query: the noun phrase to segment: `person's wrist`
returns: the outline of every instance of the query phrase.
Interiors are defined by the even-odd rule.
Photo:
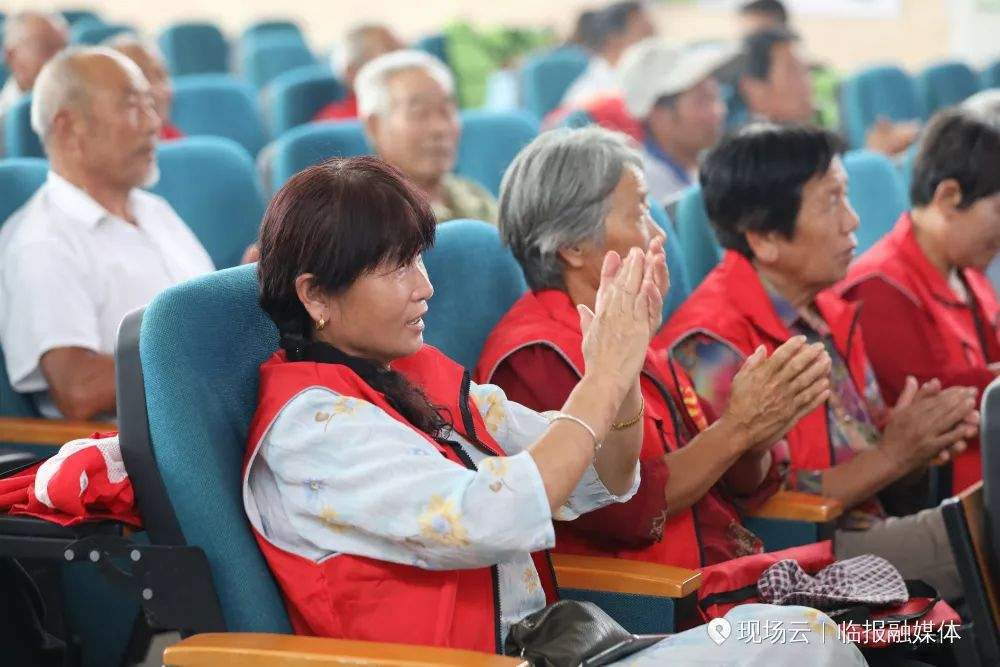
[[[712,424],[710,428],[719,432],[724,442],[729,443],[733,454],[738,456],[743,454],[756,444],[747,425],[743,423],[729,414],[723,414],[717,421]]]

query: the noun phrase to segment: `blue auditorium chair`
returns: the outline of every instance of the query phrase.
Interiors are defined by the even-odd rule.
[[[92,10],[63,10],[59,12],[71,26],[82,21],[101,21],[100,17]]]
[[[426,316],[426,340],[470,371],[476,367],[484,344],[490,332],[514,303],[528,289],[520,267],[508,249],[503,246],[495,227],[485,222],[470,220],[455,220],[438,226],[434,247],[424,253],[423,259],[435,292],[429,303],[429,310]]]
[[[921,120],[927,117],[915,82],[905,71],[895,66],[877,66],[862,70],[844,81],[841,88],[841,99],[842,119],[851,147],[858,148],[865,146],[867,131],[880,116],[893,121]]]
[[[152,191],[166,199],[195,234],[208,253],[217,269],[238,265],[246,247],[255,241],[264,209],[264,202],[251,157],[240,145],[228,139],[202,136],[188,138],[161,144],[157,154],[161,177]]]
[[[534,121],[521,112],[493,112],[474,110],[461,113],[463,128],[457,156],[456,173],[475,180],[495,194],[504,173],[518,151],[535,137],[538,128]],[[371,149],[359,121],[341,121],[326,123],[314,123],[292,129],[276,140],[271,174],[273,190],[277,190],[293,175],[307,167],[333,157],[348,157],[370,153]]]
[[[258,90],[262,89],[278,75],[296,68],[315,64],[316,60],[309,48],[297,37],[288,35],[278,34],[261,37],[241,45],[239,56],[241,74]]]
[[[980,88],[984,90],[991,88],[996,88],[1000,87],[1000,60],[996,60],[984,68],[980,74]]]
[[[447,39],[444,34],[437,33],[422,38],[417,41],[414,46],[417,49],[421,50],[434,56],[446,65],[450,66],[447,50]]]
[[[70,31],[70,42],[75,45],[98,45],[116,35],[124,33],[136,33],[136,29],[131,25],[119,23],[106,24],[99,21],[82,20],[71,26]]]
[[[575,79],[579,77],[588,66],[589,57],[586,52],[576,47],[565,47],[530,57],[524,63],[521,73],[521,96],[522,106],[541,120],[551,111],[560,105],[563,96]]]
[[[31,101],[31,94],[26,94],[11,107],[3,118],[4,126],[4,149],[6,157],[31,157],[42,158],[46,156],[40,139],[31,127],[30,115]]]
[[[211,73],[226,73],[229,68],[229,44],[217,25],[206,22],[180,22],[168,26],[159,37],[158,42],[172,76]]]
[[[264,91],[264,105],[268,122],[272,136],[277,137],[292,128],[310,122],[319,110],[330,103],[345,98],[346,89],[327,64],[315,64],[296,68],[278,75],[268,84]]]
[[[247,83],[225,74],[200,74],[177,77],[174,82],[174,99],[171,112],[171,121],[188,136],[201,135],[222,136],[233,140],[240,144],[252,155],[256,155],[268,139],[263,123],[259,104],[255,90]]]
[[[256,405],[259,365],[277,349],[277,330],[259,307],[255,266],[244,266],[217,272],[166,290],[144,309],[127,316],[120,329],[116,361],[122,451],[151,544],[134,547],[144,559],[157,551],[166,559],[174,558],[174,571],[164,573],[143,603],[153,628],[179,628],[184,636],[197,632],[268,633],[287,634],[292,630],[281,597],[251,532],[242,507],[241,472],[249,426]],[[554,563],[564,594],[599,600],[607,611],[633,631],[673,628],[676,598],[688,598],[698,586],[699,574],[677,568],[597,558],[555,556]],[[213,650],[236,654],[250,642],[279,651],[273,657],[298,649],[309,653],[364,648],[356,644],[327,640],[211,634],[194,637],[168,649],[163,662],[169,666],[176,657]],[[151,559],[144,567],[157,572]]]
[[[692,291],[696,288],[721,259],[722,253],[706,211],[700,187],[692,186],[677,203],[676,218],[678,240],[683,253]]]
[[[506,169],[520,150],[538,135],[538,122],[530,115],[521,111],[486,111],[470,110],[462,113],[462,134],[457,157],[456,172],[476,181],[488,189],[494,196],[498,196],[500,183]]]
[[[306,44],[301,29],[297,23],[291,20],[265,20],[253,23],[245,29],[241,35],[240,40],[241,44],[248,43],[263,38],[268,38],[276,36],[298,38],[301,43]]]
[[[920,93],[924,111],[928,118],[941,108],[959,104],[972,95],[979,91],[980,86],[977,74],[965,63],[958,61],[947,61],[934,64],[924,69],[916,78],[917,88]]]
[[[848,197],[860,220],[860,226],[856,232],[859,253],[865,251],[892,229],[901,214],[909,208],[909,199],[901,175],[891,160],[881,154],[865,150],[847,152],[843,159],[848,178]]]

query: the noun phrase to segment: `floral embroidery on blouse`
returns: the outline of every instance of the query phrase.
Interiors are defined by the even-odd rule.
[[[314,418],[317,423],[324,423],[324,432],[333,418],[339,415],[345,415],[350,416],[355,414],[357,407],[355,399],[341,396],[336,398],[332,403],[329,413],[322,410],[316,412]]]
[[[331,508],[325,505],[320,511],[318,515],[321,520],[332,530],[336,532],[342,532],[351,527],[347,524],[343,523],[339,521],[339,515]]]
[[[541,585],[537,572],[532,566],[531,568],[527,568],[523,571],[522,580],[525,588],[529,593],[533,593],[540,589]]]
[[[499,431],[506,417],[506,412],[503,405],[503,401],[497,393],[489,393],[480,398],[473,394],[471,397],[482,415],[485,424],[490,434],[495,437]]]
[[[489,484],[488,488],[496,494],[504,487],[511,489],[505,477],[509,469],[509,465],[504,458],[496,457],[487,457],[480,464],[480,469],[484,469],[496,478],[493,482]]]
[[[452,500],[447,500],[438,495],[432,495],[423,513],[418,516],[418,523],[420,527],[422,536],[431,541],[439,544],[456,547],[464,547],[469,545],[468,533],[461,521],[460,512],[456,509]]]

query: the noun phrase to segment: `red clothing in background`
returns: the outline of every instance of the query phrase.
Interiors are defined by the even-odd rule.
[[[349,120],[358,118],[357,99],[352,93],[343,99],[332,102],[322,108],[313,118],[314,121]]]
[[[168,121],[163,119],[159,138],[164,141],[168,141],[182,138],[186,136],[182,131]]]

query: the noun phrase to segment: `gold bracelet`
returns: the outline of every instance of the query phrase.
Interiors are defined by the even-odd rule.
[[[639,410],[635,416],[627,421],[612,423],[610,429],[614,431],[618,431],[627,429],[639,422],[643,415],[645,406],[644,399],[640,393],[640,406]]]

